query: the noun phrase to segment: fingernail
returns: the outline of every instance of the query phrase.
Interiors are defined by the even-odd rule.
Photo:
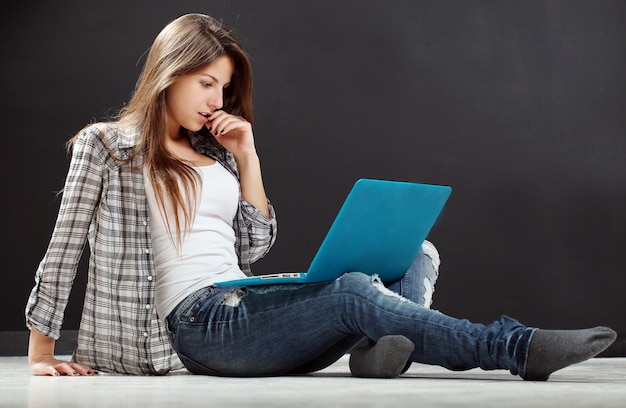
[[[209,127],[208,131],[211,132],[212,131],[212,127],[213,126]]]
[[[54,374],[54,376],[59,376],[60,374],[59,373],[55,371]]]
[[[223,130],[219,133],[224,133],[224,130]]]
[[[89,375],[91,374],[91,371],[86,371],[86,374]]]
[[[101,374],[97,371],[94,371],[95,376],[96,375],[97,375]]]

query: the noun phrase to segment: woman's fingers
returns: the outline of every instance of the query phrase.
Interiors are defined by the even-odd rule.
[[[215,136],[220,134],[227,133],[232,130],[237,129],[251,131],[251,127],[250,123],[243,118],[238,116],[232,115],[224,111],[217,111],[209,117],[210,122],[210,132]]]
[[[73,368],[71,364],[67,362],[62,362],[64,363],[59,364],[54,367],[59,374],[59,375],[63,376],[67,375],[68,376],[74,376],[79,375],[77,371]]]
[[[240,116],[232,115],[223,111],[217,111],[208,118],[211,122],[209,130],[220,144],[234,155],[236,160],[240,157],[248,156],[251,154],[256,154],[252,129],[252,125],[246,120]]]
[[[95,375],[99,374],[98,372],[87,366],[82,365],[77,363],[69,363],[69,365],[77,375],[89,376],[90,375]]]
[[[56,369],[61,375],[76,376],[87,376],[100,374],[98,372],[88,367],[77,363],[67,362],[61,364],[56,367]]]

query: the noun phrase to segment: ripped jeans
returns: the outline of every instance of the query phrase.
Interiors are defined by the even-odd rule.
[[[439,254],[434,245],[428,241],[424,241],[418,254],[410,266],[402,279],[388,286],[389,289],[405,298],[425,307],[429,308],[431,304],[435,288],[435,284],[438,277],[440,261]]]
[[[374,341],[385,335],[401,334],[416,344],[410,361],[442,366],[452,370],[464,370],[479,367],[485,369],[507,369],[513,374],[524,374],[529,342],[534,330],[505,315],[487,326],[453,318],[428,308],[437,275],[438,259],[424,247],[403,279],[390,285],[388,290],[373,277],[357,272],[347,273],[335,281],[309,284],[291,284],[236,288],[207,287],[195,292],[180,303],[167,318],[167,328],[175,350],[188,370],[196,374],[224,376],[261,376],[299,374],[320,370],[333,363],[366,337]]]

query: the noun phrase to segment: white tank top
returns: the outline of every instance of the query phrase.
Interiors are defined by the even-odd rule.
[[[180,301],[198,289],[211,285],[215,282],[246,277],[238,265],[238,260],[235,250],[235,233],[233,229],[233,221],[238,208],[239,196],[239,185],[234,176],[217,162],[209,166],[195,167],[201,176],[201,191],[197,206],[195,218],[191,229],[182,242],[182,248],[178,251],[167,232],[165,221],[157,204],[152,185],[144,170],[144,176],[151,223],[151,235],[156,272],[156,305],[159,316],[164,320]],[[176,243],[176,229],[173,224],[171,230]],[[169,221],[173,223],[175,219],[170,214]]]

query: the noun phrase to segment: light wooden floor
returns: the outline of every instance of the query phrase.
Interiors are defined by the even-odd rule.
[[[480,371],[453,372],[437,367],[414,364],[406,374],[397,379],[358,379],[350,376],[346,357],[327,369],[313,375],[289,377],[261,378],[225,378],[198,376],[180,373],[163,377],[103,375],[96,377],[36,377],[29,373],[25,357],[0,357],[0,407],[30,407],[39,408],[68,407],[244,407],[390,407],[516,407],[596,407],[626,407],[626,358],[598,358],[555,372],[549,382],[526,382],[503,371]]]

